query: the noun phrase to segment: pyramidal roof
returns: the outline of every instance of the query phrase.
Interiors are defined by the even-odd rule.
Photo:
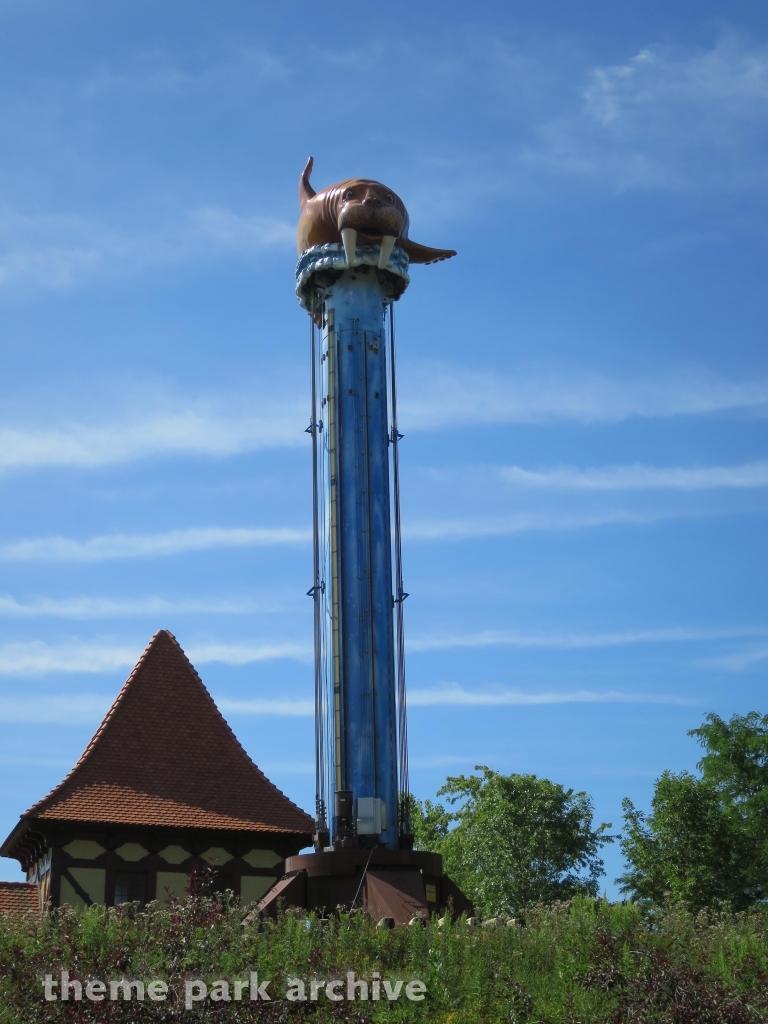
[[[313,820],[270,782],[244,751],[174,636],[164,629],[153,637],[76,766],[52,792],[27,811],[22,819],[94,822],[125,825],[261,831],[307,835],[313,831]]]

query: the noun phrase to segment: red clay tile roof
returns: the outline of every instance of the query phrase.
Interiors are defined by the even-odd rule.
[[[313,820],[270,782],[245,753],[174,636],[164,629],[154,635],[79,761],[65,779],[50,794],[27,811],[24,818],[170,827],[214,828],[308,835],[313,831]]]
[[[0,881],[0,915],[11,914],[20,915],[30,911],[39,912],[39,906],[37,885],[33,883]]]

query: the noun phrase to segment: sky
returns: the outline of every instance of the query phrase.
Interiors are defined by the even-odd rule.
[[[768,307],[768,8],[739,0],[520,2],[255,3],[250,0],[0,0],[0,833],[70,770],[155,630],[172,630],[255,763],[298,804],[313,808],[311,533],[308,319],[293,295],[298,176],[311,153],[316,189],[353,175],[381,179],[406,201],[416,242],[459,250],[450,262],[415,268],[397,311],[411,783],[418,798],[433,797],[445,778],[485,764],[498,771],[532,773],[592,795],[596,819],[620,831],[623,797],[647,810],[660,772],[694,770],[701,751],[687,733],[708,714],[768,713],[768,353],[765,342]],[[623,859],[617,843],[606,851],[605,891],[614,898]],[[3,860],[0,876],[21,878],[16,862]]]

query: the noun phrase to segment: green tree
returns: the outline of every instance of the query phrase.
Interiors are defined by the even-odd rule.
[[[699,728],[690,731],[689,735],[696,737],[707,752],[698,764],[704,779],[714,785],[728,803],[739,809],[747,822],[759,832],[764,840],[768,834],[768,738],[768,715],[761,717],[756,711],[744,716],[734,715],[728,723],[715,714],[708,715],[704,724]]]
[[[446,871],[483,914],[515,913],[532,904],[570,898],[578,894],[596,895],[604,864],[598,855],[602,846],[615,838],[605,834],[610,825],[604,823],[593,830],[593,808],[589,796],[533,775],[502,775],[484,766],[475,766],[480,775],[449,777],[437,795],[446,797],[453,810],[432,801],[413,802],[413,818],[417,849],[428,849],[443,854]]]
[[[650,815],[643,814],[628,800],[624,801],[624,834],[620,842],[629,868],[618,881],[623,891],[639,901],[658,904],[666,899],[683,900],[698,909],[727,902],[737,909],[743,909],[768,899],[768,718],[753,712],[745,716],[733,716],[728,722],[711,713],[700,728],[689,731],[707,751],[698,764],[701,775],[665,772],[656,782]]]

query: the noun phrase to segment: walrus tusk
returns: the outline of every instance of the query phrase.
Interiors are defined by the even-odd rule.
[[[385,269],[396,241],[396,236],[384,235],[381,240],[379,260],[378,261],[378,269]]]
[[[348,267],[353,268],[356,264],[355,259],[357,244],[357,233],[356,229],[346,228],[341,230],[342,240]]]

